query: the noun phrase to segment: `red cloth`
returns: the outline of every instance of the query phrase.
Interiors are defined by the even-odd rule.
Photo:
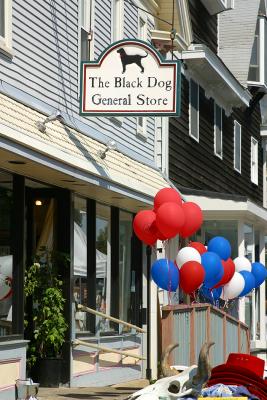
[[[263,379],[264,369],[264,361],[254,356],[246,355],[248,354],[231,353],[228,357],[226,364],[220,365],[212,369],[211,376],[209,380],[207,385],[210,386],[221,383],[227,385],[240,385],[244,386],[254,395],[258,397],[262,400],[267,400],[267,381]]]

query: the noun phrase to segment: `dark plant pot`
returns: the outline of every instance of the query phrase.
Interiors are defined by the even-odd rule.
[[[58,387],[61,382],[61,373],[62,369],[63,359],[57,358],[47,358],[45,359],[39,359],[36,363],[34,367],[34,377],[37,382],[40,383],[40,386],[45,387]]]

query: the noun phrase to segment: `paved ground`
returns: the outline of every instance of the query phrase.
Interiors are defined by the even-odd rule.
[[[138,380],[119,384],[107,387],[87,388],[58,388],[60,389],[40,388],[38,395],[38,400],[99,400],[103,399],[104,400],[123,400],[127,398],[130,394],[148,385],[148,380]]]

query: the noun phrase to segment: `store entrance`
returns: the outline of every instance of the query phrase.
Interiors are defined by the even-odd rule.
[[[37,376],[41,368],[42,360],[61,359],[61,373],[58,378],[60,383],[69,383],[70,345],[71,310],[70,303],[70,239],[71,195],[69,191],[58,188],[53,188],[35,181],[25,180],[26,227],[26,298],[25,313],[26,317],[25,338],[31,341],[30,350],[30,373],[40,381],[42,379]],[[38,288],[27,294],[35,284]]]

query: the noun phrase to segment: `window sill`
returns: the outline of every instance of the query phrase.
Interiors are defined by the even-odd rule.
[[[241,175],[241,170],[239,170],[235,168],[234,169],[235,171]]]
[[[198,143],[199,143],[199,136],[198,138],[194,136],[189,133],[189,137],[191,138]]]
[[[122,126],[123,122],[123,117],[112,116],[111,118],[110,116],[110,121],[116,125],[120,127]]]
[[[223,160],[223,156],[216,153],[214,153],[215,156],[221,160]]]
[[[11,59],[13,59],[14,55],[15,55],[14,50],[10,47],[9,47],[4,43],[0,41],[0,54],[2,54]]]

